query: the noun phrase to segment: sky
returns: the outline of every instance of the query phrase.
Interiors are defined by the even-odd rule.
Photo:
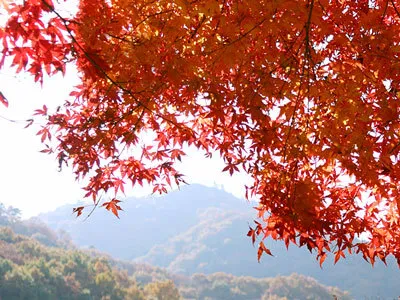
[[[33,78],[29,75],[22,73],[16,76],[11,69],[0,69],[0,90],[7,98],[9,102],[9,108],[0,105],[0,197],[0,202],[20,209],[24,218],[32,217],[42,212],[51,211],[64,204],[75,203],[83,199],[83,182],[77,182],[70,168],[65,168],[59,173],[58,166],[55,156],[39,153],[44,147],[36,133],[40,128],[40,124],[35,124],[27,128],[23,127],[27,124],[23,120],[31,119],[34,109],[42,108],[43,104],[54,109],[65,101],[74,85],[78,84],[79,80],[75,70],[70,67],[64,78],[60,75],[45,79],[43,87],[33,82]],[[248,175],[241,173],[231,177],[227,172],[221,173],[224,166],[223,160],[214,155],[212,159],[206,158],[194,149],[189,149],[178,170],[185,175],[185,180],[189,183],[197,183],[222,188],[238,197],[244,198],[244,185],[251,183]],[[141,188],[131,189],[127,188],[125,196],[151,196],[151,188]],[[12,122],[8,120],[17,120],[17,122]]]

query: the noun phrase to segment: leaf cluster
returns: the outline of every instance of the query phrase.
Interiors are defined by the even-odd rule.
[[[259,220],[249,231],[250,238],[271,238],[315,250],[321,265],[330,251],[337,261],[353,251],[359,253],[372,264],[393,254],[400,264],[399,198],[400,158],[399,114],[400,2],[395,0],[357,1],[303,0],[262,1],[215,0],[185,1],[102,1],[80,0],[77,15],[65,18],[50,0],[28,0],[21,4],[11,4],[8,8],[8,20],[0,32],[0,40],[3,46],[0,68],[9,60],[17,72],[25,71],[33,75],[35,81],[43,82],[43,74],[63,73],[67,64],[75,64],[82,80],[70,94],[71,98],[57,111],[37,110],[46,119],[39,133],[47,146],[44,152],[55,153],[60,165],[70,162],[78,179],[89,178],[84,192],[98,205],[103,194],[115,193],[103,206],[118,216],[117,194],[128,184],[136,185],[151,184],[155,193],[166,193],[169,187],[183,183],[183,176],[175,166],[183,158],[185,146],[194,146],[209,156],[218,151],[226,163],[225,171],[231,174],[243,170],[252,176],[254,182],[247,188],[248,198],[256,198],[259,203],[257,210]],[[258,257],[270,252],[261,241]],[[369,237],[365,243],[358,242],[361,235]]]

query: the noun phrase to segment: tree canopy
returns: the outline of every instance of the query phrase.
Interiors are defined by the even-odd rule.
[[[242,169],[253,177],[253,184],[246,188],[249,197],[259,200],[256,225],[247,234],[259,242],[259,255],[270,253],[263,241],[268,237],[316,250],[321,265],[329,252],[335,253],[335,261],[345,256],[345,250],[359,252],[370,262],[393,255],[400,261],[399,198],[400,154],[399,118],[400,64],[400,0],[276,0],[272,1],[254,0],[176,0],[170,1],[80,0],[76,16],[63,15],[50,0],[27,0],[20,4],[8,4],[8,21],[0,32],[2,46],[1,67],[11,64],[17,72],[31,72],[35,81],[43,82],[44,74],[64,73],[67,64],[76,65],[82,82],[72,90],[69,99],[56,111],[49,112],[45,106],[35,112],[46,119],[39,132],[48,152],[57,155],[60,165],[70,162],[78,179],[89,177],[85,195],[97,203],[102,193],[123,191],[126,184],[151,184],[156,192],[166,192],[169,185],[183,183],[183,175],[174,167],[184,154],[184,147],[191,145],[203,151],[208,157],[217,151],[227,164],[224,170],[232,174]],[[101,204],[116,215],[120,209],[119,201],[115,198]],[[7,105],[7,99],[1,93],[0,100]],[[81,215],[83,206],[74,210]]]

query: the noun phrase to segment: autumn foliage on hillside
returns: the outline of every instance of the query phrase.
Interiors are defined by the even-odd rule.
[[[156,192],[166,192],[169,185],[183,183],[183,177],[173,165],[184,155],[183,148],[190,144],[208,155],[218,151],[226,163],[225,171],[233,173],[243,169],[253,177],[254,183],[247,188],[248,197],[259,199],[257,222],[249,232],[254,241],[270,237],[316,250],[321,264],[329,251],[335,254],[335,262],[350,251],[360,252],[371,263],[392,254],[400,261],[399,196],[400,166],[398,162],[400,150],[399,116],[400,66],[400,0],[282,0],[274,1],[246,0],[170,0],[166,1],[80,0],[77,15],[66,17],[48,0],[27,0],[22,4],[9,4],[8,21],[0,32],[2,51],[0,66],[14,65],[15,71],[31,73],[35,81],[42,82],[44,73],[51,75],[64,71],[67,64],[75,64],[82,80],[59,111],[49,112],[45,106],[35,112],[47,118],[39,133],[47,147],[44,152],[55,152],[61,165],[69,162],[78,178],[90,177],[85,194],[96,202],[102,193],[123,191],[126,184],[151,184]],[[117,199],[102,204],[117,215],[120,208]],[[268,250],[267,243],[259,242],[259,257]],[[360,242],[359,235],[364,234],[369,240]]]

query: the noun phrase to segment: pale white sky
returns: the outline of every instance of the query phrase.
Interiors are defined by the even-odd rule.
[[[57,171],[57,163],[54,156],[38,152],[44,148],[40,141],[40,137],[35,135],[40,125],[34,125],[24,130],[25,123],[12,123],[0,118],[0,138],[1,142],[0,151],[0,202],[22,209],[23,217],[30,217],[42,212],[50,211],[63,204],[74,203],[83,198],[82,183],[76,182],[70,169],[64,168],[61,173]],[[51,109],[63,103],[74,85],[79,82],[73,69],[68,70],[65,78],[59,76],[45,80],[43,88],[38,84],[33,83],[33,79],[28,75],[23,74],[16,76],[11,71],[4,69],[0,71],[0,89],[9,101],[9,108],[0,106],[0,116],[15,120],[25,120],[31,118],[34,109],[40,108],[44,103]],[[184,158],[180,170],[186,177],[187,183],[199,183],[210,186],[223,185],[225,190],[239,197],[244,197],[244,185],[250,183],[250,178],[244,174],[237,174],[231,177],[226,173],[221,172],[224,166],[223,161],[215,156],[211,159],[204,158],[203,154],[191,149],[188,156]],[[151,191],[147,189],[128,190],[126,196],[138,196],[149,195]]]

